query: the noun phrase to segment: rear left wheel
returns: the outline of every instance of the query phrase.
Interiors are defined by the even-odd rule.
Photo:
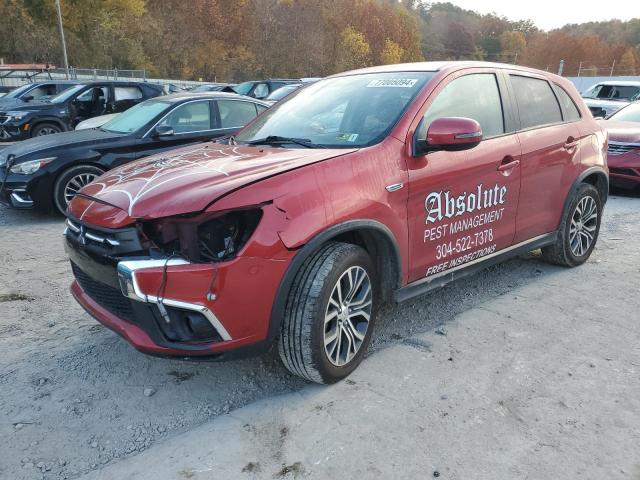
[[[279,343],[279,352],[284,365],[293,373],[313,382],[328,384],[336,382],[349,375],[361,362],[370,341],[376,314],[378,295],[377,279],[374,266],[366,251],[356,245],[334,242],[323,247],[304,262],[294,281],[287,300]]]
[[[585,183],[580,185],[572,198],[564,215],[562,221],[555,244],[542,248],[543,257],[549,262],[564,266],[572,267],[580,265],[587,261],[593,250],[597,241],[600,227],[602,212],[602,201],[598,191],[593,185]]]
[[[64,214],[70,201],[78,192],[83,187],[97,178],[104,173],[102,169],[91,165],[78,165],[67,170],[62,173],[55,182],[53,195],[54,199],[54,203],[58,211]]]

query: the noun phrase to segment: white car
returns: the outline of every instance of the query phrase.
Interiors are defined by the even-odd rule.
[[[595,116],[602,117],[608,117],[631,102],[640,99],[640,81],[606,81],[594,85],[584,92],[582,96],[585,102]]]
[[[96,128],[100,127],[106,123],[119,114],[118,112],[113,114],[109,114],[90,118],[79,123],[75,128],[75,130],[82,130]]]

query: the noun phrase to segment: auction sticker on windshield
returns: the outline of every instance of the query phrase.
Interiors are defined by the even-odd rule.
[[[372,80],[367,86],[367,88],[394,87],[397,88],[412,88],[418,81],[418,79],[404,79],[400,78],[398,79],[382,79]]]

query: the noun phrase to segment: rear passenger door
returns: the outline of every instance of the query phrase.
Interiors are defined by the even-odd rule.
[[[558,95],[548,80],[541,76],[519,72],[511,72],[507,75],[519,117],[519,127],[518,136],[522,150],[522,161],[521,165],[522,177],[519,208],[516,223],[516,243],[556,230],[566,194],[566,175],[572,171],[570,167],[572,163],[579,162],[579,145],[581,134],[575,119],[571,120],[569,109],[564,115],[558,99]],[[577,120],[581,119],[577,112]]]
[[[434,119],[448,117],[466,117],[479,121],[483,134],[483,141],[474,148],[463,151],[433,151],[423,158],[409,159],[409,213],[411,260],[410,282],[469,263],[508,247],[513,244],[520,186],[520,146],[514,131],[505,83],[502,74],[492,69],[462,71],[444,79],[427,101],[418,130],[424,133]]]
[[[220,99],[215,101],[218,121],[221,130],[221,135],[231,135],[237,132],[251,121],[266,108],[250,101],[242,100]]]
[[[140,88],[136,86],[114,86],[114,98],[111,109],[111,113],[119,113],[124,111],[142,101],[143,97],[143,94]]]

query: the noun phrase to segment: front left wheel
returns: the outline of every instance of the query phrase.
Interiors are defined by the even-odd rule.
[[[359,246],[337,242],[333,242],[324,246],[306,260],[296,275],[286,302],[279,343],[279,354],[286,368],[298,376],[317,383],[331,384],[348,376],[362,360],[371,339],[378,303],[378,283],[374,265],[366,251]]]
[[[91,165],[80,165],[70,168],[65,171],[59,176],[54,185],[53,197],[55,206],[60,213],[65,214],[68,204],[71,200],[78,192],[83,187],[97,178],[105,172],[101,169]]]

